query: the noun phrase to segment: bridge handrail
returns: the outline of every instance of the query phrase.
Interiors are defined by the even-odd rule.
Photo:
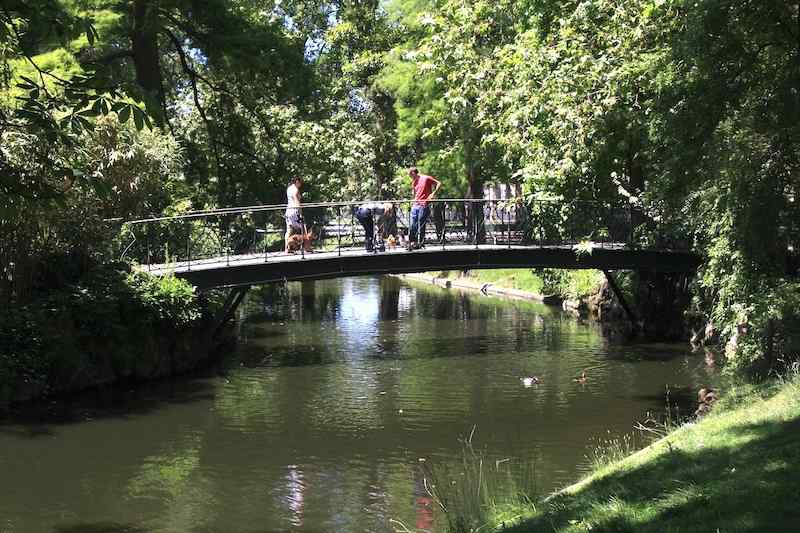
[[[598,201],[527,197],[502,198],[440,198],[429,200],[432,208],[427,216],[409,209],[414,202],[412,198],[323,202],[309,202],[298,207],[304,211],[301,229],[287,223],[283,212],[290,207],[285,204],[255,205],[193,211],[167,216],[159,216],[123,221],[109,251],[118,261],[130,257],[132,261],[147,265],[185,261],[190,266],[200,260],[223,257],[226,263],[255,255],[268,262],[273,256],[297,252],[303,258],[307,250],[346,250],[360,247],[371,248],[376,227],[381,234],[374,239],[383,247],[415,246],[417,241],[445,249],[449,246],[492,244],[506,246],[578,246],[587,253],[599,247],[670,249],[683,244],[668,234],[662,237],[653,219],[641,216],[633,206]],[[367,214],[350,209],[367,204],[391,203],[395,208],[392,214],[381,214],[374,210]],[[299,240],[287,241],[292,233],[302,235],[302,247],[297,251]],[[417,228],[425,233],[411,235]],[[422,228],[425,218],[429,223]]]
[[[230,215],[259,212],[280,211],[289,208],[288,204],[268,204],[264,205],[258,205],[191,211],[177,215],[145,218],[123,221],[124,224],[134,225],[157,222],[198,218],[221,215]],[[415,200],[406,198],[404,199],[370,200],[305,203],[300,206],[301,209],[356,206],[369,203],[411,204]],[[471,198],[448,198],[444,199],[429,199],[428,203],[499,203],[503,202],[512,203],[527,203],[518,198],[497,199]],[[551,199],[536,199],[533,203],[552,204],[589,205],[602,205],[602,202],[590,201],[565,202],[561,200]]]

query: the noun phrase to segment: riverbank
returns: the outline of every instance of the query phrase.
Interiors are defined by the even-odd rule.
[[[536,504],[506,508],[495,517],[496,528],[515,533],[539,531],[575,532],[596,531],[641,532],[681,531],[790,531],[796,528],[800,515],[796,502],[800,481],[800,449],[795,441],[800,427],[800,380],[795,376],[792,380],[759,387],[743,385],[727,390],[710,414],[696,422],[683,425],[649,446],[626,457],[624,447],[610,448],[611,454],[599,461],[589,476]]]
[[[537,301],[550,305],[563,305],[564,309],[586,314],[589,307],[580,303],[590,296],[598,292],[603,282],[603,275],[598,271],[589,270],[573,271],[559,271],[547,269],[537,272],[530,269],[493,269],[491,270],[474,270],[465,272],[455,271],[445,271],[433,273],[420,273],[400,275],[406,278],[433,284],[445,288],[455,288],[478,291],[488,295],[495,295]]]
[[[398,275],[399,278],[428,283],[444,288],[454,288],[481,292],[488,295],[502,296],[527,300],[537,301],[551,305],[561,305],[562,297],[555,295],[547,295],[511,286],[507,286],[491,281],[484,281],[478,277],[468,276],[458,277],[442,276],[442,274],[450,274],[447,272],[437,274],[423,273],[402,274]]]
[[[600,270],[521,269],[491,269],[493,270],[447,271],[403,275],[408,278],[446,288],[455,288],[480,291],[485,294],[539,301],[550,305],[560,305],[564,311],[583,319],[592,319],[600,324],[606,337],[616,341],[687,342],[691,333],[685,314],[691,295],[688,291],[688,281],[683,277],[663,276],[642,272],[627,272],[614,274],[618,291],[613,290],[609,282]],[[628,305],[627,309],[619,299],[617,292],[621,292]]]
[[[214,338],[212,302],[198,297],[186,282],[172,277],[155,278],[144,273],[133,273],[122,267],[101,267],[72,285],[54,288],[25,305],[0,315],[0,406],[125,382],[138,382],[174,376],[194,370],[214,357],[219,347],[229,341]]]

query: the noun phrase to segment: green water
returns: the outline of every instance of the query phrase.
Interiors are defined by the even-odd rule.
[[[90,393],[73,399],[27,407],[0,420],[0,532],[160,532],[395,531],[395,519],[411,529],[430,529],[440,521],[424,488],[424,468],[447,467],[457,476],[463,437],[476,428],[472,443],[490,458],[534,466],[536,490],[544,493],[573,480],[587,469],[586,451],[601,439],[626,433],[649,412],[664,413],[666,387],[676,390],[697,386],[710,378],[702,357],[691,355],[681,345],[612,346],[605,341],[597,329],[549,307],[402,283],[394,278],[364,277],[282,286],[249,295],[241,346],[228,365],[208,377],[187,378],[128,390]],[[572,380],[585,369],[589,378],[585,385]],[[542,383],[528,386],[523,378],[537,376]]]

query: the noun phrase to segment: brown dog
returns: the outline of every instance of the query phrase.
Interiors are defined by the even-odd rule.
[[[301,250],[301,245],[305,252],[313,252],[312,241],[316,238],[310,230],[309,231],[304,234],[294,234],[290,236],[286,244],[286,248],[289,253],[295,253]]]

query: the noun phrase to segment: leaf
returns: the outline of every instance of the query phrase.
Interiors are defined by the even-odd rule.
[[[125,105],[125,107],[121,109],[118,114],[120,122],[125,123],[129,120],[131,113],[131,106],[129,105]]]
[[[86,36],[90,46],[94,47],[95,37],[97,33],[91,22],[87,19],[85,22],[85,30]]]
[[[92,123],[88,120],[80,115],[76,115],[76,118],[80,123],[82,127],[89,131],[93,131],[94,127]]]
[[[107,196],[111,194],[112,190],[111,186],[106,182],[100,179],[96,179],[92,181],[92,186],[95,192],[98,196],[103,197]]]
[[[142,130],[144,126],[144,113],[137,107],[133,107],[133,116],[135,124],[137,130]]]
[[[99,115],[102,111],[102,105],[103,101],[102,98],[97,98],[99,99],[95,100],[91,108],[94,114],[94,116]]]

